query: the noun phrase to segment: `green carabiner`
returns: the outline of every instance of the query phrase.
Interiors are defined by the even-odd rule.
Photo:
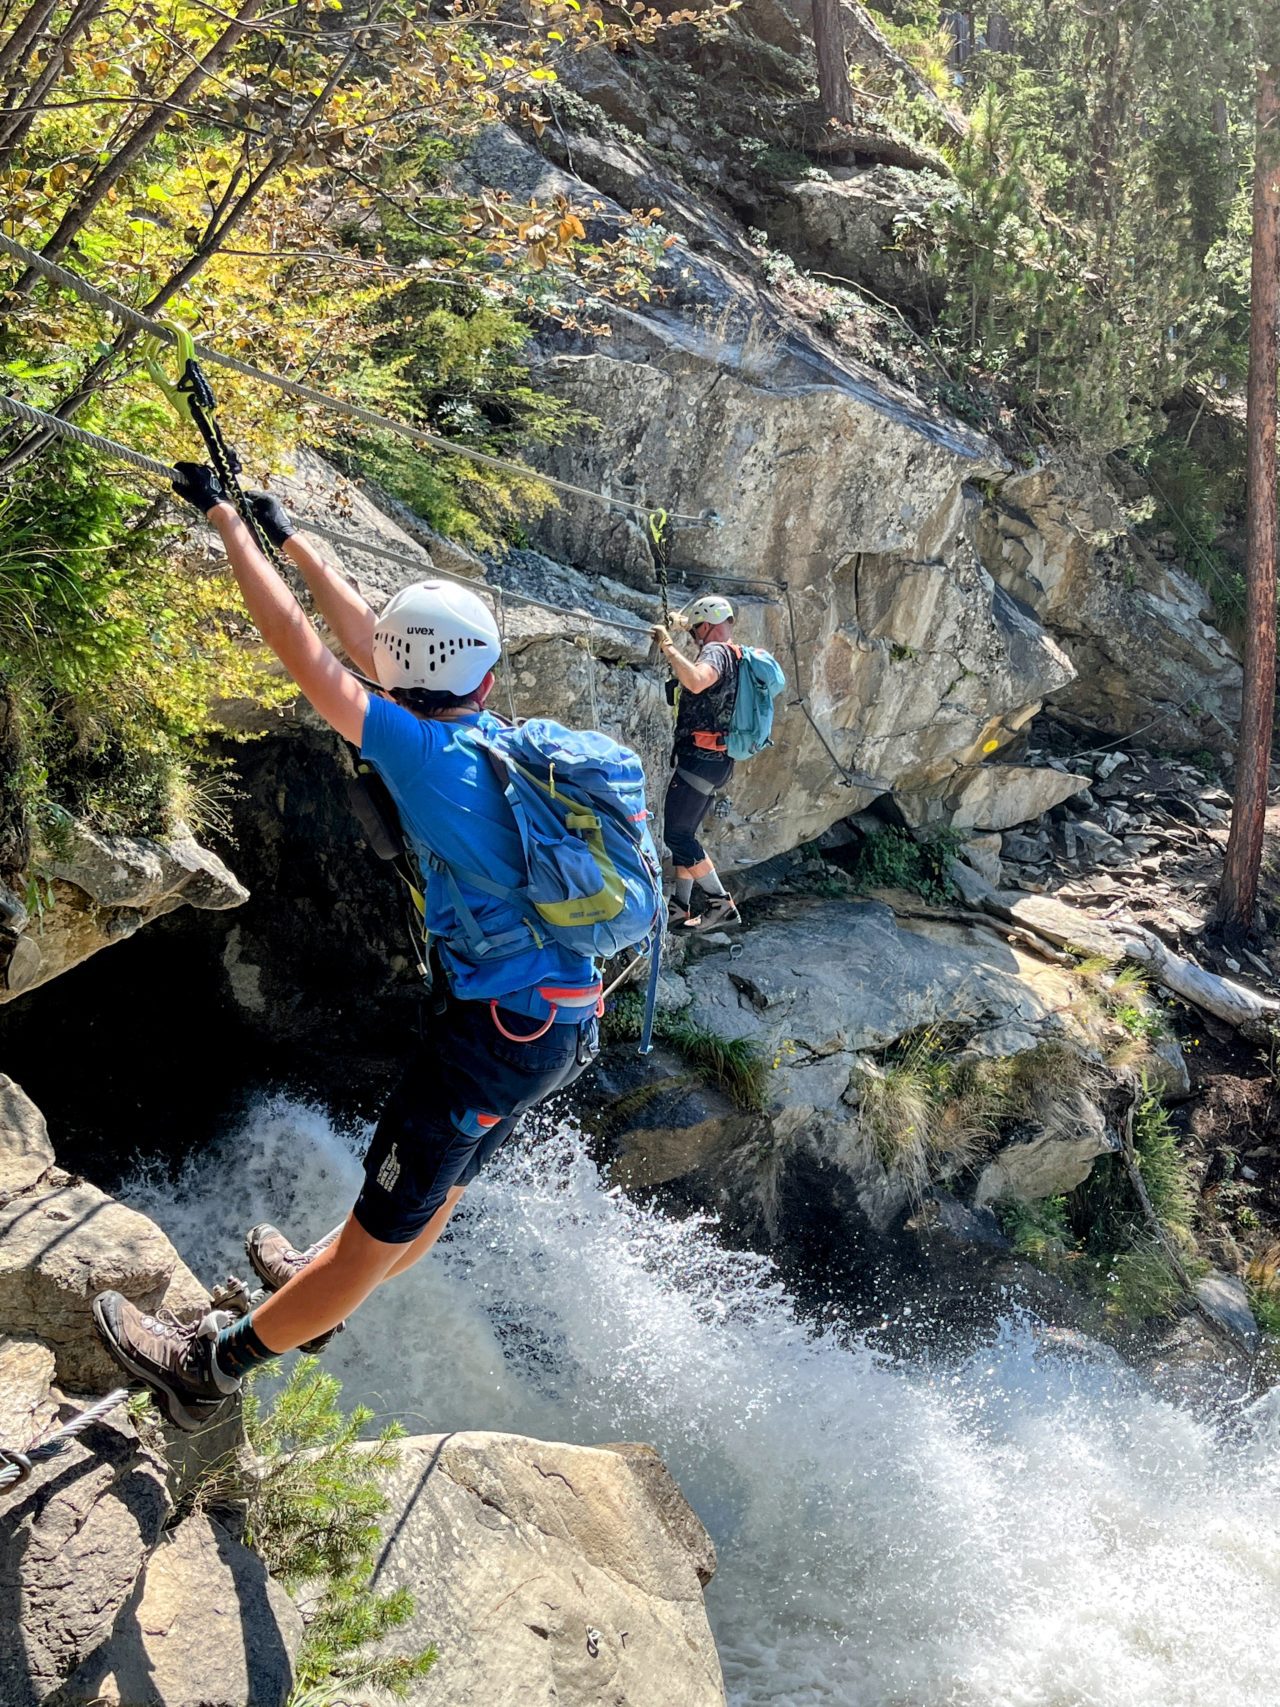
[[[156,334],[143,339],[141,349],[148,376],[164,394],[180,418],[199,429],[200,425],[193,412],[193,406],[207,415],[215,408],[215,400],[196,359],[196,346],[193,334],[178,322],[166,320],[160,322],[171,336],[176,347],[177,382],[170,382],[160,362],[167,349],[167,341]]]

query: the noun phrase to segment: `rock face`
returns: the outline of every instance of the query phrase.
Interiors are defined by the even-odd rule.
[[[974,1200],[979,1207],[1003,1199],[1034,1201],[1070,1191],[1087,1179],[1096,1158],[1118,1147],[1096,1102],[1084,1091],[1067,1093],[1044,1111],[1043,1123],[1024,1139],[1008,1145],[982,1170]]]
[[[54,1164],[55,1158],[43,1114],[8,1075],[0,1075],[0,1190],[7,1194],[17,1194],[36,1184]]]
[[[39,1185],[0,1208],[0,1332],[36,1336],[54,1350],[60,1383],[74,1391],[101,1392],[121,1384],[120,1371],[101,1346],[90,1314],[92,1299],[101,1290],[117,1288],[147,1310],[166,1302],[180,1307],[200,1301],[189,1274],[167,1237],[148,1218],[54,1168]]]
[[[1084,1094],[1092,1045],[1063,1018],[1080,993],[1063,971],[1007,942],[1000,932],[946,918],[898,919],[886,903],[795,899],[775,902],[770,923],[690,960],[677,980],[687,992],[683,1018],[718,1037],[748,1040],[771,1067],[764,1115],[745,1116],[724,1098],[695,1085],[680,1060],[657,1052],[645,1066],[626,1055],[606,1065],[599,1089],[601,1114],[615,1146],[614,1175],[625,1184],[646,1186],[698,1176],[727,1213],[754,1198],[766,1222],[791,1170],[815,1166],[845,1183],[853,1220],[883,1234],[911,1202],[912,1181],[880,1155],[860,1113],[863,1077],[880,1073],[877,1054],[900,1040],[937,1028],[950,1050],[975,1060],[1030,1054],[1046,1043],[1080,1050],[1078,1084],[1047,1087],[1037,1121],[976,1170],[973,1152],[933,1158],[935,1177],[971,1169],[979,1205],[1001,1196],[1046,1196],[1067,1189],[1086,1176],[1095,1157],[1112,1147],[1104,1117],[1094,1097]]]
[[[948,191],[948,181],[935,174],[878,164],[829,167],[795,181],[781,183],[761,197],[755,223],[765,228],[773,245],[794,256],[802,265],[866,287],[878,297],[917,311],[925,310],[940,297],[940,285],[898,239],[901,224],[931,219],[934,203]]]
[[[415,1619],[395,1637],[401,1649],[414,1641],[438,1647],[437,1665],[410,1692],[411,1707],[524,1707],[532,1701],[561,1701],[577,1707],[722,1707],[725,1693],[701,1595],[715,1563],[709,1540],[656,1455],[644,1448],[603,1449],[552,1444],[508,1435],[469,1433],[414,1438],[400,1444],[400,1462],[386,1486],[393,1504],[383,1521],[387,1539],[374,1579],[381,1591],[406,1584],[418,1599]]]
[[[1005,479],[981,519],[976,536],[985,563],[1001,585],[1026,604],[1061,642],[1076,668],[1077,680],[1056,696],[1056,704],[1089,727],[1119,735],[1156,726],[1151,741],[1163,747],[1220,749],[1238,719],[1241,684],[1240,664],[1232,648],[1205,618],[1207,595],[1186,573],[1158,561],[1129,528],[1114,491],[1098,471],[1065,465],[1040,467]]]
[[[179,1312],[206,1309],[208,1299],[165,1235],[149,1219],[57,1168],[42,1115],[16,1084],[6,1077],[0,1083],[0,1334],[37,1338],[52,1350],[60,1383],[73,1391],[103,1392],[121,1384],[119,1368],[105,1355],[91,1320],[90,1305],[97,1291],[115,1287],[148,1309],[164,1303]]]
[[[1196,1287],[1196,1301],[1199,1308],[1244,1352],[1251,1357],[1256,1354],[1261,1340],[1261,1334],[1250,1305],[1246,1287],[1240,1277],[1213,1270],[1199,1281]]]
[[[192,1516],[165,1538],[173,1501],[211,1461],[231,1458],[244,1445],[239,1416],[230,1406],[203,1436],[185,1436],[171,1460],[143,1442],[119,1406],[52,1457],[35,1460],[30,1476],[0,1490],[0,1700],[7,1707],[107,1707],[283,1707],[292,1686],[292,1661],[301,1637],[301,1616],[258,1559],[208,1516]],[[0,1080],[0,1444],[27,1452],[84,1403],[66,1400],[53,1381],[96,1398],[129,1382],[98,1341],[89,1308],[96,1291],[115,1286],[147,1309],[163,1304],[179,1314],[207,1309],[209,1297],[153,1222],[58,1168],[41,1115],[16,1084]]]
[[[201,910],[219,910],[240,905],[248,894],[228,868],[214,855],[187,836],[163,842],[103,835],[72,821],[62,831],[57,849],[39,856],[34,867],[42,898],[40,918],[33,921],[24,908],[10,914],[3,936],[3,974],[0,978],[0,1003],[52,979],[109,945],[126,939],[145,924],[185,904]]]
[[[79,1667],[57,1696],[57,1707],[283,1707],[292,1688],[294,1659],[302,1636],[302,1617],[286,1592],[268,1576],[263,1562],[210,1517],[189,1517],[157,1546],[127,1603],[120,1610],[107,1640]]]
[[[62,1455],[37,1464],[30,1478],[16,1488],[0,1489],[0,1620],[7,1635],[0,1647],[0,1698],[7,1707],[38,1707],[107,1636],[118,1611],[128,1600],[147,1557],[158,1542],[170,1509],[163,1464],[140,1446],[134,1429],[116,1413],[75,1440]]]
[[[3,1336],[0,1340],[0,1443],[23,1451],[43,1435],[56,1416],[58,1405],[50,1392],[56,1368],[52,1351],[35,1339]]]
[[[945,785],[945,792],[931,791],[919,796],[902,790],[894,796],[907,821],[914,826],[947,824],[955,828],[991,832],[1002,831],[1034,819],[1089,787],[1089,776],[1010,764],[959,767]]]

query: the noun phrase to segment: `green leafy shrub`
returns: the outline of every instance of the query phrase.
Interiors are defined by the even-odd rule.
[[[1149,482],[1153,500],[1152,514],[1140,525],[1145,534],[1172,533],[1186,567],[1208,591],[1219,626],[1240,634],[1246,610],[1246,592],[1242,564],[1222,544],[1223,536],[1239,522],[1244,503],[1242,454],[1234,467],[1214,469],[1179,437],[1165,436],[1139,454],[1136,460]]]
[[[1110,1314],[1130,1321],[1167,1314],[1185,1299],[1185,1289],[1167,1250],[1149,1224],[1120,1156],[1104,1156],[1096,1162],[1090,1175],[1067,1199],[1070,1224],[1082,1251],[1093,1259],[1089,1270]],[[1195,1198],[1186,1161],[1166,1106],[1144,1081],[1134,1116],[1134,1156],[1154,1213],[1189,1278],[1198,1278],[1207,1268],[1195,1255],[1193,1233]]]
[[[449,440],[487,454],[518,458],[528,444],[552,444],[592,423],[587,415],[531,386],[524,350],[532,334],[511,309],[487,301],[476,290],[423,282],[371,306],[372,345],[347,381],[352,393],[367,405],[415,422]],[[551,490],[535,478],[483,467],[458,457],[431,454],[399,436],[363,428],[345,429],[330,445],[350,467],[372,477],[435,528],[480,550],[496,549],[523,522],[542,513],[555,501]],[[416,245],[405,239],[396,251],[412,261]]]
[[[364,1448],[356,1444],[373,1420],[373,1412],[360,1405],[345,1415],[338,1406],[340,1383],[311,1357],[301,1357],[268,1408],[262,1405],[251,1381],[245,1396],[245,1426],[259,1462],[259,1475],[251,1497],[246,1538],[286,1587],[317,1590],[295,1669],[296,1685],[290,1707],[319,1707],[359,1689],[384,1690],[399,1700],[436,1660],[434,1648],[407,1655],[373,1654],[370,1649],[410,1620],[415,1602],[407,1589],[380,1594],[372,1583],[381,1538],[378,1520],[388,1506],[377,1480],[397,1462],[394,1444],[404,1431],[392,1424]]]
[[[1134,1123],[1134,1145],[1138,1167],[1156,1216],[1165,1228],[1183,1238],[1189,1238],[1193,1221],[1195,1198],[1186,1163],[1168,1110],[1160,1096],[1149,1088],[1144,1078]]]
[[[105,478],[101,463],[75,447],[57,448],[18,472],[0,504],[0,677],[16,710],[23,754],[17,781],[28,812],[47,842],[59,813],[73,814],[108,832],[160,834],[186,813],[197,817],[216,797],[202,743],[218,726],[219,706],[236,698],[276,705],[293,692],[268,665],[260,648],[242,645],[245,622],[224,569],[185,565],[174,556],[174,529],[156,520],[154,505],[136,491],[130,478]]]
[[[862,892],[879,888],[902,888],[917,893],[926,900],[941,904],[954,896],[954,887],[948,874],[949,862],[955,857],[964,837],[947,829],[925,839],[918,840],[895,826],[888,826],[883,830],[867,836],[850,871],[850,877],[855,891]]]
[[[1187,1299],[1184,1286],[1167,1253],[1154,1238],[1136,1241],[1129,1249],[1115,1253],[1099,1265],[1099,1274],[1103,1276],[1105,1304],[1109,1314],[1124,1321],[1135,1322],[1159,1319],[1174,1314]]]
[[[1254,1316],[1262,1332],[1269,1337],[1280,1339],[1280,1243],[1273,1242],[1252,1257],[1246,1270],[1245,1279]]]
[[[1068,1222],[1065,1196],[1060,1195],[1029,1203],[1014,1199],[1001,1200],[993,1208],[1017,1255],[1052,1273],[1064,1273],[1079,1254]]]
[[[1003,1075],[993,1070],[998,1064],[956,1058],[954,1047],[965,1040],[968,1028],[930,1025],[903,1036],[876,1059],[864,1063],[857,1073],[859,1127],[871,1140],[886,1171],[905,1184],[913,1199],[919,1200],[940,1172],[953,1172],[968,1165],[997,1138],[1005,1103]]]

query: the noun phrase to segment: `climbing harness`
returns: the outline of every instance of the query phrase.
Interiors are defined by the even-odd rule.
[[[176,345],[178,379],[171,384],[160,363],[165,344],[158,335],[148,337],[143,344],[143,359],[149,376],[167,398],[178,417],[197,428],[210,461],[226,496],[231,500],[262,554],[278,569],[285,568],[285,559],[264,533],[239,482],[240,460],[225,440],[215,416],[216,397],[197,360],[195,341],[189,330],[172,321],[161,323]]]
[[[0,1446],[0,1492],[25,1481],[32,1473],[35,1465],[59,1454],[68,1448],[75,1437],[105,1417],[128,1399],[130,1390],[119,1387],[55,1429],[45,1439],[23,1451]]]

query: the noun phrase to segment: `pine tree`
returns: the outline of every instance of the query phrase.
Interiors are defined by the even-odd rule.
[[[1277,501],[1277,317],[1280,312],[1280,52],[1258,69],[1247,427],[1248,444],[1247,613],[1243,700],[1236,769],[1234,806],[1216,921],[1231,930],[1251,930],[1255,923],[1268,794],[1276,695]]]

